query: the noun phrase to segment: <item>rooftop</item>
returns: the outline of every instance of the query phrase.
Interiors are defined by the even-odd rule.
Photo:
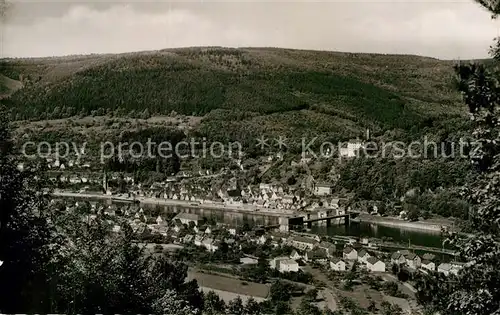
[[[316,187],[323,187],[328,188],[332,187],[332,184],[323,182],[319,183],[316,183]]]
[[[358,256],[360,257],[364,257],[365,255],[369,255],[365,250],[361,250],[360,252],[359,250]]]
[[[308,257],[313,258],[326,258],[327,256],[327,254],[325,250],[323,249],[315,249],[307,253]]]
[[[424,253],[426,254],[423,254],[422,258],[425,260],[434,260],[436,256],[434,254],[428,253]]]
[[[343,260],[341,260],[341,259],[337,257],[332,257],[330,261],[335,264],[340,263],[338,262],[343,262]]]
[[[417,255],[413,253],[408,253],[410,254],[406,255],[406,259],[412,260],[418,257]]]
[[[448,271],[452,269],[452,266],[450,264],[446,263],[443,263],[439,265],[438,268],[439,269],[443,270]]]
[[[402,255],[402,254],[398,252],[394,252],[391,256],[391,259],[399,259]]]
[[[372,264],[376,264],[379,260],[378,258],[372,256],[373,257],[369,257],[367,260],[368,263],[374,265]]]
[[[280,260],[279,263],[281,264],[285,264],[289,265],[294,264],[298,264],[295,260],[291,259],[282,259],[284,260]]]
[[[344,248],[343,252],[347,254],[351,253],[352,251],[356,251],[351,247],[348,247]]]
[[[306,243],[310,244],[314,244],[313,245],[317,243],[314,239],[309,238],[301,236],[294,236],[292,240],[296,242]]]

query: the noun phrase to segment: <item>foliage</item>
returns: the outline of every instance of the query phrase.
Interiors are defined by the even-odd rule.
[[[321,315],[321,311],[320,310],[316,305],[312,304],[310,300],[306,298],[303,298],[300,303],[299,307],[296,311],[296,315]]]
[[[354,58],[347,54],[319,52],[315,54],[300,51],[239,49],[235,50],[213,48],[209,50],[193,48],[181,50],[113,57],[91,56],[69,60],[59,60],[59,64],[66,66],[76,63],[88,65],[79,71],[69,72],[52,60],[39,60],[36,68],[24,60],[4,60],[3,67],[8,70],[4,73],[17,80],[20,73],[41,79],[33,80],[9,99],[9,107],[22,116],[28,118],[60,118],[79,114],[90,115],[112,114],[116,116],[131,115],[147,119],[152,113],[168,115],[172,112],[201,115],[220,109],[241,109],[244,113],[230,114],[223,119],[227,122],[235,121],[229,128],[237,130],[238,121],[259,120],[258,114],[286,113],[310,108],[324,119],[328,117],[338,117],[340,121],[354,120],[367,125],[407,128],[420,124],[423,120],[418,112],[421,102],[431,107],[434,102],[451,105],[458,99],[448,88],[442,86],[436,79],[447,77],[440,72],[433,73],[436,66],[446,71],[446,63],[430,59],[376,55],[359,55]],[[300,120],[289,120],[292,126],[300,127]],[[59,72],[59,77],[50,78],[54,72]],[[440,100],[433,100],[425,94],[433,95]],[[431,87],[426,80],[437,83]],[[420,93],[414,93],[417,86],[421,89]],[[418,76],[413,75],[415,71],[423,72]],[[396,86],[400,88],[390,89],[386,86]],[[282,58],[290,61],[285,63],[281,62]],[[209,123],[215,130],[216,124]]]
[[[252,315],[257,315],[261,313],[261,306],[257,303],[253,297],[250,297],[247,301],[245,305],[245,314]]]
[[[306,299],[311,302],[312,302],[316,301],[318,293],[318,289],[317,288],[313,288],[306,292],[304,299]]]
[[[198,313],[196,309],[195,309],[185,301],[179,298],[176,292],[172,290],[167,290],[163,297],[159,298],[153,305],[153,309],[156,314],[171,314],[174,309],[176,315],[194,315]]]
[[[126,309],[136,312],[152,312],[159,307],[166,304],[164,295],[167,290],[173,290],[177,297],[196,311],[200,313],[203,303],[202,297],[198,291],[196,282],[184,282],[187,275],[187,266],[169,262],[161,255],[149,256],[140,248],[131,242],[131,230],[124,222],[122,228],[124,233],[120,235],[110,235],[109,228],[106,222],[98,217],[94,220],[86,221],[79,220],[77,214],[69,213],[57,213],[56,224],[63,227],[60,230],[61,236],[65,238],[67,243],[72,245],[64,248],[64,254],[59,259],[56,280],[66,289],[58,294],[57,306],[66,312],[121,312]]]
[[[392,281],[387,281],[389,282],[385,282],[382,284],[382,288],[385,293],[391,296],[403,298],[404,298],[408,297],[403,293],[399,291],[399,287],[397,283]]]
[[[18,171],[16,167],[16,161],[12,154],[14,149],[11,141],[9,125],[0,109],[0,247],[0,259],[3,263],[0,267],[0,283],[2,295],[2,300],[0,307],[1,313],[27,313],[45,309],[48,313],[50,308],[48,304],[52,286],[50,285],[51,277],[48,267],[56,249],[50,245],[53,240],[52,227],[47,220],[47,197],[41,194],[43,185],[35,181],[36,171],[29,170],[25,172]]]
[[[400,306],[396,305],[397,304],[392,304],[386,301],[384,301],[381,303],[382,313],[380,314],[387,315],[402,315],[403,313],[403,311]]]
[[[473,174],[465,159],[459,159],[451,161],[440,159],[435,159],[424,161],[413,159],[388,160],[382,159],[365,159],[359,158],[347,162],[340,170],[340,179],[336,186],[340,189],[349,189],[355,193],[355,198],[361,200],[370,200],[387,201],[402,197],[410,190],[417,187],[421,191],[410,201],[421,209],[436,214],[447,216],[454,214],[460,217],[466,217],[467,210],[462,210],[468,206],[461,204],[461,197],[454,195],[448,191],[441,191],[442,187],[450,189],[464,185]]]
[[[235,315],[243,315],[245,311],[245,310],[241,297],[238,296],[238,297],[228,303],[227,308],[227,310],[228,314]]]
[[[207,315],[211,315],[222,314],[225,310],[226,306],[224,301],[215,293],[213,291],[209,291],[204,297],[204,311]]]
[[[18,313],[155,313],[164,314],[167,309],[175,308],[183,314],[200,314],[203,307],[203,298],[195,281],[185,282],[187,266],[167,261],[163,256],[147,255],[143,249],[132,243],[132,230],[126,223],[110,221],[100,216],[91,219],[86,213],[85,207],[79,207],[76,212],[57,207],[49,208],[47,202],[48,194],[43,194],[44,180],[35,180],[35,173],[30,170],[19,172],[15,166],[7,123],[3,120],[6,115],[0,115],[0,206],[2,211],[0,225],[0,258],[3,262],[0,271],[3,298],[0,306],[1,312]],[[123,234],[112,234],[111,228],[114,223],[122,226]]]
[[[499,60],[497,53],[500,47],[498,40],[492,50],[494,59],[491,65],[477,63],[468,65],[457,65],[456,70],[458,77],[458,87],[469,110],[473,119],[474,127],[473,136],[482,146],[479,152],[471,156],[472,163],[480,172],[478,177],[466,185],[463,192],[473,206],[470,216],[470,223],[473,228],[474,234],[464,239],[452,234],[448,240],[459,249],[460,257],[467,262],[464,268],[459,272],[457,277],[445,278],[440,275],[433,274],[418,281],[419,301],[431,311],[437,311],[444,315],[451,314],[464,314],[468,315],[483,314],[500,314],[500,293],[498,289],[500,281],[500,272],[498,268],[500,261],[500,246],[498,241],[500,234],[500,136],[499,119],[500,91],[498,67]],[[489,1],[478,1],[495,15],[498,13],[498,6]]]
[[[351,314],[356,315],[362,315],[367,314],[366,310],[365,310],[358,305],[355,301],[347,297],[343,296],[342,296],[340,300],[340,303],[344,309],[350,312]]]
[[[294,286],[286,282],[280,281],[276,281],[271,285],[270,290],[270,297],[272,301],[285,301],[285,302],[290,300],[295,289]]]

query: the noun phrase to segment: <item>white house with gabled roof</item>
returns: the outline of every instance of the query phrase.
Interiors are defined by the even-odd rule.
[[[334,257],[330,259],[330,268],[335,271],[346,271],[346,264],[344,261],[337,257]]]
[[[384,262],[375,257],[369,257],[366,262],[366,266],[369,271],[374,272],[384,272],[386,271],[386,267]]]
[[[347,260],[357,260],[358,256],[357,252],[354,248],[347,246],[349,247],[345,247],[343,251],[343,258]]]

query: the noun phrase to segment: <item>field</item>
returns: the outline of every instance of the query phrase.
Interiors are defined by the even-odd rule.
[[[356,287],[351,291],[343,291],[337,290],[337,295],[349,298],[357,302],[361,307],[366,309],[370,305],[370,301],[374,301],[379,308],[381,304],[384,300],[384,296],[381,292],[371,289],[365,285],[361,285]]]
[[[196,279],[201,289],[205,292],[212,290],[227,302],[235,298],[239,295],[244,301],[250,297],[254,297],[258,301],[264,300],[269,295],[269,286],[263,284],[248,282],[244,282],[238,279],[223,276],[204,273],[193,270],[189,270],[188,275],[188,280]]]

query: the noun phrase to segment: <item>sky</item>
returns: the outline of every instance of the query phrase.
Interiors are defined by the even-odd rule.
[[[110,1],[90,0],[86,1],[64,0],[41,1],[35,0],[12,0],[2,19],[0,45],[0,57],[34,57],[97,53],[116,53],[192,46],[271,47],[356,52],[423,55],[443,59],[474,59],[486,57],[493,38],[499,35],[500,21],[491,19],[491,15],[471,0],[439,1],[388,0],[384,1],[365,0],[325,1],[239,1],[127,1],[120,0]]]

